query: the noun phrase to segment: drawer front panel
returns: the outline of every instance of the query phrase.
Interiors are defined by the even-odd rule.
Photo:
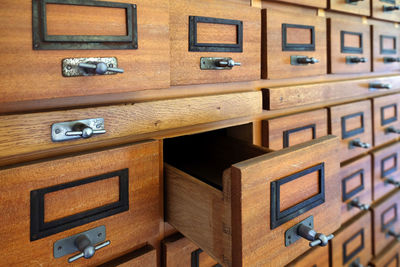
[[[342,224],[348,220],[361,212],[362,210],[350,204],[357,200],[361,204],[371,205],[372,199],[372,192],[371,183],[372,179],[371,164],[371,157],[368,155],[364,157],[342,167],[341,166],[339,177],[340,175],[342,190],[342,209],[341,220]]]
[[[288,265],[288,267],[329,267],[329,263],[330,259],[329,254],[329,246],[324,246],[326,247],[317,247],[313,248]]]
[[[367,265],[372,257],[372,239],[371,232],[372,234],[371,223],[371,213],[367,212],[361,217],[335,234],[335,238],[331,241],[332,251],[332,267],[341,266],[349,266],[357,260],[363,265]]]
[[[400,207],[400,192],[396,192],[385,198],[380,201],[372,207],[373,215],[373,219],[374,251],[374,255],[377,256],[382,252],[383,252],[385,247],[395,240],[395,237],[388,234],[391,230],[395,233],[399,233],[400,229],[399,215]]]
[[[309,6],[313,7],[322,8],[326,8],[327,6],[327,1],[325,0],[288,0],[276,0],[276,1],[284,3],[288,3],[292,4]]]
[[[354,141],[358,140],[365,143],[372,145],[372,128],[371,105],[370,101],[363,101],[350,104],[335,106],[330,108],[330,122],[331,134],[339,136],[341,139],[340,150],[341,148],[340,161],[344,161],[367,151],[367,149],[352,145]]]
[[[383,196],[396,188],[397,187],[393,184],[388,183],[388,179],[392,179],[394,181],[399,181],[398,177],[400,172],[399,163],[400,165],[399,159],[400,161],[399,154],[400,144],[396,143],[394,144],[375,151],[372,153],[373,159],[374,168],[373,179],[373,185],[374,189],[373,192],[373,199],[377,200]]]
[[[399,114],[400,97],[399,93],[394,95],[386,96],[377,98],[373,98],[373,105],[374,127],[374,145],[377,146],[393,140],[397,139],[399,134],[394,131],[400,129],[400,125]]]
[[[334,74],[341,73],[363,73],[371,71],[370,42],[370,25],[359,24],[351,22],[344,22],[333,19],[328,19],[330,43],[329,42],[330,50],[330,59],[329,72]]]
[[[384,251],[374,258],[371,262],[372,266],[377,267],[383,266],[386,267],[396,267],[400,265],[400,245],[398,242],[394,241],[390,246],[390,247],[385,249],[385,251]]]
[[[3,59],[0,66],[3,70],[4,81],[0,87],[2,94],[0,103],[35,100],[50,98],[68,97],[119,93],[158,88],[165,88],[169,86],[169,45],[168,22],[168,1],[150,1],[146,0],[130,1],[70,1],[36,0],[32,4],[25,1],[3,1],[0,21],[3,25],[2,34],[6,43],[0,49]],[[125,73],[120,73],[113,75],[92,75],[91,70],[77,67],[78,62],[64,66],[67,70],[73,69],[83,76],[71,77],[64,77],[62,61],[69,58],[93,58],[86,63],[95,63],[102,62],[105,57],[116,58],[117,66],[111,66],[123,69]],[[75,22],[66,27],[65,21]],[[43,34],[41,29],[47,27]],[[32,11],[34,16],[32,26]],[[8,47],[15,47],[11,51]]]
[[[159,141],[140,143],[107,150],[9,168],[0,171],[0,179],[3,185],[1,192],[4,211],[0,216],[1,220],[12,220],[16,224],[0,226],[0,233],[6,243],[13,246],[5,245],[0,249],[0,253],[9,255],[4,259],[0,261],[0,265],[5,265],[4,260],[13,265],[32,265],[36,261],[45,262],[51,265],[60,265],[67,264],[67,258],[74,255],[65,256],[57,259],[53,257],[53,245],[56,241],[88,230],[100,226],[105,226],[106,240],[110,240],[111,244],[97,252],[89,263],[95,265],[112,259],[131,248],[150,242],[158,235],[160,222],[159,175]],[[78,265],[87,264],[87,260],[77,260]]]
[[[287,14],[277,11],[268,9],[263,9],[263,29],[262,52],[262,77],[265,79],[275,79],[326,74],[326,23],[323,18],[315,16],[311,16]],[[282,46],[276,45],[276,43],[267,40],[281,40]],[[302,61],[313,58],[320,62],[312,62],[308,63]]]
[[[372,9],[371,7],[372,13],[372,17],[375,18],[391,21],[397,22],[400,21],[399,16],[400,11],[398,10],[390,11],[384,11],[384,7],[389,8],[400,4],[399,0],[372,0]]]
[[[124,255],[99,266],[100,267],[114,266],[117,267],[140,267],[144,266],[149,267],[158,267],[157,252],[151,245],[147,245],[139,249],[133,251]]]
[[[282,259],[292,260],[299,256],[308,249],[308,241],[301,239],[285,247],[285,232],[299,222],[312,215],[316,231],[330,234],[340,226],[340,184],[337,180],[338,168],[335,151],[337,146],[337,139],[329,139],[332,137],[322,137],[322,138],[276,152],[278,156],[274,157],[274,153],[233,165],[232,170],[232,195],[235,196],[241,192],[240,202],[238,198],[232,199],[232,215],[233,251],[241,251],[243,265],[260,264],[269,263],[273,266],[287,263],[282,263]],[[270,255],[262,259],[255,255]],[[275,246],[265,246],[260,244],[272,243]],[[241,247],[234,241],[241,240]],[[255,240],[260,246],[254,247]],[[240,187],[236,181],[241,181]],[[329,209],[329,213],[323,212]],[[287,208],[282,210],[283,205]],[[290,199],[289,203],[284,202]],[[232,259],[235,261],[235,254]],[[280,164],[285,161],[285,165]]]
[[[329,0],[329,8],[332,10],[360,15],[369,16],[370,14],[370,2],[368,1],[362,1],[350,3],[348,1],[334,0]]]
[[[400,45],[400,33],[399,29],[394,27],[393,23],[388,23],[384,26],[372,26],[373,42],[373,72],[382,72],[395,71],[400,68],[400,53],[399,49]]]
[[[212,83],[257,80],[260,78],[260,35],[261,27],[260,18],[261,14],[259,9],[237,4],[213,3],[210,7],[210,3],[199,1],[178,0],[171,2],[170,12],[171,50],[171,85]],[[226,67],[219,65],[218,60],[229,60],[225,58],[230,58],[241,64],[240,66]]]
[[[325,109],[297,114],[262,121],[262,130],[263,146],[267,147],[274,150],[278,150],[287,147],[305,142],[327,135],[327,111]]]

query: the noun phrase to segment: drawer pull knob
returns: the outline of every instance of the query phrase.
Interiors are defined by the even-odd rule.
[[[350,203],[349,201],[348,206],[350,208],[355,207],[361,210],[367,210],[371,207],[369,206],[371,205],[365,204],[360,203],[359,199],[357,198],[353,199]]]
[[[353,4],[357,4],[358,2],[362,2],[365,0],[346,0],[346,3]]]
[[[82,252],[78,254],[69,258],[67,262],[71,263],[83,257],[83,258],[88,259],[94,256],[95,252],[96,251],[110,244],[109,240],[99,244],[95,246],[92,245],[90,241],[86,235],[81,235],[76,238],[74,243],[75,243],[76,248]]]
[[[216,65],[220,67],[231,67],[231,68],[235,66],[241,66],[241,63],[237,62],[236,62],[232,59],[228,60],[220,60],[216,62]]]
[[[393,133],[400,134],[400,129],[396,129],[396,128],[392,126],[390,127],[389,127],[385,129],[385,133]]]
[[[387,236],[391,236],[396,238],[396,240],[400,242],[400,233],[396,233],[393,229],[391,229],[387,232]]]
[[[383,5],[383,12],[392,12],[390,11],[400,10],[400,6],[397,5],[393,6],[389,6]]]
[[[241,66],[241,62],[235,62],[232,58],[228,57],[221,58],[213,57],[201,57],[200,60],[200,68],[203,70],[229,70],[236,66]]]
[[[396,188],[400,188],[400,182],[395,180],[392,178],[386,178],[385,180],[384,178],[384,183],[386,184],[390,184],[395,186]]]
[[[291,55],[290,60],[291,65],[303,65],[314,64],[319,63],[319,60],[313,57],[301,56],[292,56]]]
[[[92,63],[80,63],[77,65],[81,68],[83,68],[89,70],[94,70],[95,73],[101,75],[105,74],[106,72],[123,73],[124,73],[124,70],[119,68],[110,67],[108,66],[103,62],[96,62]]]
[[[379,83],[370,83],[369,86],[370,89],[388,89],[388,90],[392,88],[392,85],[391,84]]]
[[[78,123],[73,127],[73,131],[69,131],[64,134],[67,136],[79,136],[86,139],[87,138],[89,138],[95,134],[102,134],[106,133],[106,130],[104,129],[99,130],[95,130],[92,128],[84,124]]]
[[[321,233],[317,233],[315,230],[308,226],[304,224],[300,224],[297,230],[297,234],[302,237],[312,242],[309,243],[310,247],[321,246],[325,246],[327,245],[329,240],[330,240],[335,236],[331,234],[327,236]]]
[[[356,138],[358,139],[351,140],[349,144],[350,149],[351,148],[358,147],[366,149],[368,149],[372,146],[368,143],[367,143],[360,141],[360,139]]]
[[[391,63],[400,62],[400,57],[385,57],[383,58],[384,62],[385,63]]]
[[[351,56],[347,56],[346,59],[346,64],[353,64],[366,63],[368,61],[367,58],[363,57],[357,57]]]

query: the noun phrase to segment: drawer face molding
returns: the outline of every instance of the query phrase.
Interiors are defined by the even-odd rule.
[[[198,52],[243,52],[243,22],[238,20],[232,20],[216,18],[205,17],[195,16],[189,16],[189,51]],[[210,24],[214,24],[231,25],[235,26],[236,30],[236,44],[212,43],[199,43],[198,40],[197,28],[199,23]]]
[[[32,241],[88,223],[97,220],[123,212],[129,209],[129,178],[128,169],[125,169],[113,172],[68,183],[31,191],[31,241]],[[45,221],[45,206],[51,205],[45,203],[46,198],[46,194],[50,194],[59,191],[66,190],[106,179],[114,178],[112,177],[118,177],[119,183],[119,201],[85,211],[58,219],[49,221]],[[88,199],[85,201],[95,201],[95,199]]]
[[[319,165],[309,168],[276,181],[271,182],[271,229],[273,229],[320,205],[325,202],[325,180],[324,175],[325,171],[323,162]],[[312,185],[312,187],[317,187],[317,193],[307,197],[301,202],[295,205],[282,210],[281,207],[281,201],[285,201],[281,197],[281,191],[284,184],[287,191],[289,186],[291,188],[290,183],[295,183],[294,187],[303,193],[304,193],[304,187],[298,186],[302,184],[295,180],[300,180],[304,177],[315,172],[318,178],[317,184]],[[287,197],[292,197],[299,196],[291,189],[291,195],[285,194]],[[304,195],[302,195],[303,199]]]

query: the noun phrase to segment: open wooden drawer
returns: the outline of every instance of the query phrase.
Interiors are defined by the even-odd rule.
[[[309,249],[309,242],[296,234],[290,235],[289,229],[306,220],[308,225],[314,226],[315,231],[328,235],[340,227],[340,184],[338,178],[339,163],[336,159],[337,138],[333,136],[322,137],[311,141],[274,152],[228,137],[206,134],[189,136],[166,140],[164,144],[166,203],[166,220],[203,250],[224,266],[282,266],[293,260]]]

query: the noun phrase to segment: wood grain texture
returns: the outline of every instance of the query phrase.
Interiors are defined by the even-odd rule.
[[[147,245],[143,247],[134,251],[128,253],[122,256],[112,260],[106,263],[99,265],[99,267],[145,267],[143,266],[150,267],[155,267],[159,266],[157,263],[157,251],[151,245]]]
[[[344,266],[348,266],[354,261],[359,258],[361,264],[365,266],[371,260],[372,256],[372,236],[371,213],[368,211],[363,215],[350,223],[341,228],[338,232],[335,233],[335,237],[330,241],[332,255],[331,259],[332,263],[332,267]],[[351,254],[359,249],[359,252],[350,257]],[[344,247],[346,247],[346,251],[344,251]],[[346,261],[343,260],[346,258]]]
[[[385,160],[393,155],[392,160],[387,159],[387,162],[392,164],[395,157],[397,157],[397,164],[400,164],[399,160],[400,158],[400,143],[394,143],[394,144],[387,146],[381,148],[372,152],[373,164],[373,200],[376,201],[380,198],[391,191],[395,189],[394,185],[384,183],[384,179],[391,178],[398,181],[400,180],[399,178],[400,170],[399,165],[395,166],[383,166],[384,170],[382,170],[382,165]],[[388,170],[392,167],[394,167],[394,171],[387,175],[389,177],[382,177],[383,172]]]
[[[277,79],[318,75],[322,75],[327,73],[326,38],[326,22],[324,18],[310,15],[304,15],[280,12],[272,9],[262,9],[263,20],[262,47],[262,78],[267,79]],[[297,24],[309,26],[313,26],[315,30],[315,51],[283,51],[282,46],[282,24]],[[299,66],[291,65],[290,56],[304,56],[313,57],[319,60],[319,63]],[[311,42],[311,35],[309,31],[305,37],[303,31],[293,33],[290,30],[287,34],[287,43],[291,40],[297,43],[305,43],[307,38],[309,45]]]
[[[279,151],[273,152],[238,163],[227,169],[222,176],[222,191],[202,182],[206,177],[194,177],[169,165],[165,167],[167,221],[209,254],[225,266],[275,266],[287,264],[308,249],[308,243],[301,240],[286,248],[281,241],[285,231],[292,226],[309,216],[313,214],[316,230],[327,233],[331,233],[339,227],[340,206],[339,201],[339,193],[340,187],[336,179],[338,171],[338,163],[335,159],[336,155],[337,138],[331,136],[324,137]],[[324,161],[325,167],[325,203],[291,220],[272,230],[270,228],[270,182],[297,172]],[[229,152],[226,157],[237,157],[240,153]],[[330,209],[329,213],[321,212],[326,209]],[[186,159],[190,156],[185,154]]]
[[[349,142],[357,138],[359,138],[361,142],[366,142],[372,146],[372,128],[371,105],[371,101],[362,101],[349,104],[334,106],[329,108],[330,133],[339,137],[341,141],[340,144],[340,156],[339,160],[342,162],[356,156],[368,151],[368,149],[363,148],[359,147],[349,148]],[[342,131],[343,133],[342,120],[346,121],[343,124],[347,132],[352,129],[359,128],[360,124],[361,116],[356,116],[357,121],[355,121],[353,125],[353,120],[344,120],[345,116],[356,114],[361,112],[363,116],[363,125],[364,130],[357,134],[348,137],[342,136]]]
[[[327,1],[325,0],[288,0],[271,0],[274,1],[286,3],[289,3],[298,5],[302,5],[314,7],[321,8],[326,8],[327,6]]]
[[[2,77],[0,103],[78,96],[122,93],[146,89],[165,88],[169,86],[169,30],[168,26],[169,18],[169,0],[138,0],[134,2],[137,6],[138,40],[138,50],[32,50],[32,10],[31,3],[23,0],[13,1],[6,1],[0,2],[0,22],[3,26],[1,30],[0,45],[0,54],[3,60],[0,64],[2,71]],[[118,58],[118,67],[125,69],[123,74],[99,76],[66,78],[62,76],[61,67],[61,61],[65,58],[98,57],[109,57],[110,55]],[[93,31],[104,31],[104,24],[105,16],[94,16],[97,21],[92,22]],[[68,14],[68,21],[82,20],[78,13],[72,12]],[[113,0],[109,2],[119,2],[132,3],[131,1]],[[65,18],[66,14],[59,18]],[[112,14],[107,15],[112,18]]]
[[[326,108],[318,110],[302,113],[294,114],[287,116],[264,120],[262,124],[262,141],[264,146],[274,150],[278,150],[283,148],[284,140],[284,132],[292,130],[299,129],[315,124],[315,138],[319,138],[328,134],[328,117]],[[311,127],[297,132],[289,134],[289,146],[312,140],[313,138]]]
[[[174,236],[163,241],[163,246],[164,260],[163,267],[186,267],[191,266],[192,253],[200,248],[197,246],[188,239],[180,235]],[[199,258],[199,267],[212,267],[218,263],[204,252],[201,252]]]
[[[232,3],[228,5],[223,1],[204,1],[182,0],[171,1],[170,14],[170,31],[171,53],[171,85],[203,84],[204,83],[222,83],[238,81],[248,81],[260,79],[260,42],[261,20],[260,9]],[[217,18],[238,20],[243,21],[243,53],[223,52],[190,52],[188,47],[189,25],[189,16],[200,16]],[[235,62],[239,62],[243,65],[235,67],[230,70],[200,70],[200,57],[231,57]],[[225,31],[219,31],[215,36],[216,40],[212,41],[221,43],[227,37],[224,37]]]
[[[374,18],[391,21],[398,22],[400,21],[399,16],[400,11],[396,10],[397,11],[387,12],[383,12],[383,6],[392,6],[394,5],[378,0],[372,0],[371,3],[371,14],[373,18]],[[395,0],[396,5],[399,5],[399,1],[397,0]]]
[[[345,1],[339,0],[329,0],[329,9],[332,10],[347,13],[355,14],[359,15],[368,16],[370,15],[370,1],[363,1],[355,2],[355,4],[350,4]]]
[[[330,58],[330,63],[328,67],[329,72],[334,74],[339,73],[363,73],[371,71],[371,53],[370,26],[365,24],[358,23],[350,21],[342,21],[337,19],[329,18],[328,21],[328,39],[329,49],[328,53]],[[341,33],[342,31],[358,33],[362,33],[362,44],[361,44],[363,48],[362,53],[345,53],[341,51],[341,40],[342,42]],[[362,57],[366,58],[367,62],[363,63],[353,64],[346,64],[346,57],[348,56]]]
[[[382,78],[365,79],[357,80],[337,81],[333,83],[318,83],[293,86],[273,86],[269,87],[265,86],[263,90],[263,107],[267,110],[273,110],[296,107],[318,103],[327,102],[343,102],[348,99],[367,98],[385,94],[398,92],[400,88],[400,82],[396,79],[388,77],[380,77]],[[369,83],[387,83],[391,84],[393,89],[389,90],[369,90]]]
[[[391,242],[395,240],[395,238],[391,236],[386,237],[386,232],[390,229],[382,230],[382,223],[383,225],[382,218],[384,213],[393,207],[394,204],[397,208],[397,211],[399,211],[400,205],[400,191],[396,191],[384,198],[379,201],[374,203],[372,207],[373,221],[372,223],[373,227],[373,255],[376,256],[380,254],[381,252],[385,251],[385,247],[387,247]],[[391,228],[397,233],[400,231],[400,225],[398,217],[396,221]]]
[[[354,207],[349,210],[347,204],[353,200],[353,199],[358,198],[360,203],[370,205],[372,202],[372,169],[371,171],[372,160],[370,154],[363,157],[341,167],[339,174],[340,180],[342,187],[342,195],[344,191],[347,195],[352,191],[357,189],[363,187],[363,189],[357,193],[353,195],[350,199],[344,200],[342,199],[341,216],[341,220],[342,224],[352,218],[361,213],[360,209]],[[355,174],[360,171],[363,171],[363,176]],[[346,193],[343,187],[343,183],[345,183],[344,187],[346,187]]]
[[[378,255],[371,261],[371,265],[374,267],[378,267],[382,266],[393,267],[398,266],[400,263],[400,245],[397,241],[393,241],[390,245],[387,246],[383,252]]]
[[[287,265],[287,267],[329,267],[330,258],[329,253],[329,246],[324,246],[326,247],[316,247],[311,249],[294,261]]]
[[[261,92],[248,92],[244,93],[188,98],[124,105],[109,106],[70,110],[16,115],[4,116],[0,117],[0,158],[16,155],[54,149],[70,147],[85,144],[86,148],[90,147],[90,143],[94,143],[102,141],[154,132],[169,129],[234,118],[253,115],[261,112]],[[51,141],[51,127],[53,123],[100,117],[105,119],[106,134],[96,136],[91,139],[55,143]]]
[[[0,265],[30,266],[42,263],[51,266],[67,264],[67,257],[53,258],[53,245],[55,241],[93,228],[102,225],[106,226],[107,239],[111,241],[110,245],[100,251],[90,260],[80,260],[76,262],[77,266],[95,265],[122,255],[130,250],[143,245],[159,234],[159,226],[161,221],[159,191],[160,182],[159,173],[159,141],[152,141],[86,154],[6,168],[0,171],[0,182],[2,186],[0,190],[0,203],[2,203],[2,212],[0,216],[0,220],[9,222],[0,226],[0,234],[5,243],[0,249],[1,258]],[[107,173],[129,167],[129,211],[121,213],[92,222],[34,241],[30,243],[30,191]]]
[[[384,25],[373,25],[371,30],[372,32],[372,48],[373,60],[373,71],[375,72],[400,71],[400,62],[384,63],[384,57],[393,57],[395,58],[400,57],[400,52],[398,49],[400,46],[400,30],[395,27],[393,23],[387,23]],[[381,52],[381,48],[387,49],[391,49],[395,51],[395,53],[387,54]],[[396,38],[395,40],[387,38],[384,38],[383,47],[381,45],[381,40],[382,36],[390,36]],[[388,41],[392,41],[391,43],[387,43]]]
[[[394,133],[389,133],[385,131],[389,127],[393,127],[396,129],[400,129],[400,94],[396,94],[388,96],[374,98],[372,99],[373,109],[374,145],[378,146],[388,142],[393,141],[398,138],[398,134]],[[385,120],[390,120],[388,119],[394,118],[392,122],[385,123]]]

